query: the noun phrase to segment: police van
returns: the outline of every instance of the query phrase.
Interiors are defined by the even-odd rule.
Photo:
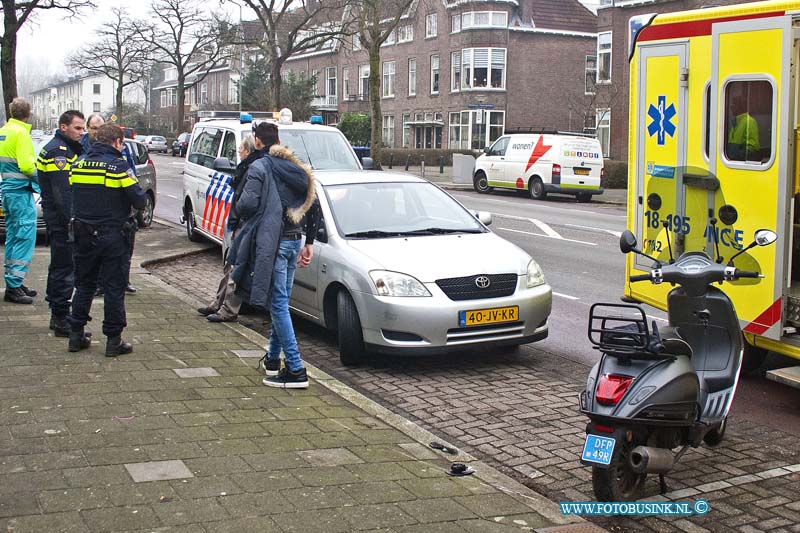
[[[474,189],[480,193],[489,193],[495,188],[502,188],[527,191],[533,199],[542,200],[550,193],[574,195],[580,202],[589,202],[592,196],[604,193],[601,183],[604,172],[602,148],[598,140],[590,137],[562,134],[507,134],[499,138],[477,158],[473,180]]]
[[[355,152],[341,153],[342,146],[350,146],[343,134],[337,128],[321,125],[321,117],[311,117],[311,122],[293,122],[290,109],[284,109],[278,113],[245,113],[217,111],[199,112],[199,120],[193,129],[184,166],[183,181],[184,198],[182,223],[186,225],[189,240],[196,242],[205,238],[224,245],[225,231],[234,190],[230,187],[233,174],[238,163],[238,148],[243,137],[247,135],[260,120],[272,121],[278,125],[281,144],[293,150],[299,159],[317,169],[351,168]]]

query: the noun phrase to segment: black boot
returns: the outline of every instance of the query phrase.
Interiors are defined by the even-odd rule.
[[[29,288],[24,285],[20,287],[25,294],[26,295],[30,297],[34,297],[37,296],[38,292],[34,289]]]
[[[83,329],[76,331],[72,330],[69,334],[69,339],[68,348],[70,352],[77,352],[89,348],[91,344],[91,337],[84,332]]]
[[[71,329],[69,324],[67,321],[65,316],[51,315],[51,317],[49,325],[49,329],[54,331],[54,335],[57,337],[70,337]]]
[[[133,350],[132,344],[122,340],[121,335],[119,335],[112,337],[108,337],[107,342],[105,355],[108,357],[115,357],[119,355],[131,353]]]
[[[33,304],[33,298],[29,296],[25,293],[21,287],[12,288],[6,287],[4,298],[4,301],[19,304]]]

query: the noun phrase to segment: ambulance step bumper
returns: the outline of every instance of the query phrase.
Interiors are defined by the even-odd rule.
[[[786,321],[790,324],[796,327],[800,327],[800,297],[791,295],[787,297],[786,316]]]
[[[800,388],[800,366],[796,366],[794,367],[790,367],[778,369],[770,370],[766,372],[766,378],[795,388]]]

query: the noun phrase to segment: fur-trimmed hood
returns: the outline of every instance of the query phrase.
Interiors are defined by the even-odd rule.
[[[294,224],[299,224],[305,215],[314,203],[316,199],[316,189],[314,183],[313,171],[311,167],[300,160],[289,148],[279,145],[273,145],[269,151],[269,155],[280,160],[287,161],[301,168],[305,175],[307,188],[304,200],[300,205],[292,205],[286,206],[286,218]],[[286,173],[291,171],[288,165],[281,165],[277,160],[275,165],[280,168],[281,172]],[[289,189],[293,189],[297,192],[288,179],[286,185]]]

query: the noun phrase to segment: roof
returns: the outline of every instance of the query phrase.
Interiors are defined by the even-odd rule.
[[[597,16],[576,0],[521,0],[520,5],[520,17],[523,26],[531,25],[538,29],[558,30],[575,32],[596,33],[597,29]]]

